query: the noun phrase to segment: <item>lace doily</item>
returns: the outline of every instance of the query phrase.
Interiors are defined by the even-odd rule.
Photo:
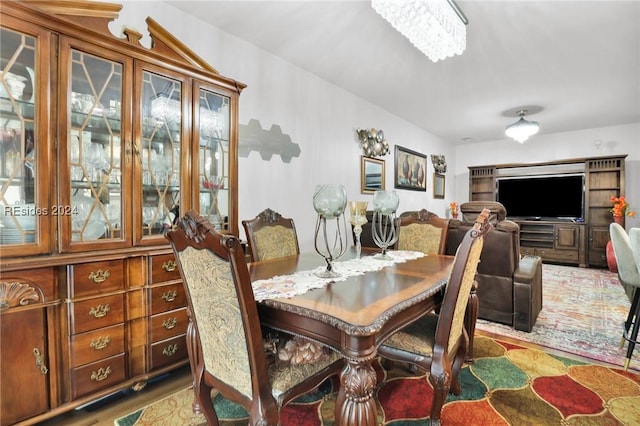
[[[255,301],[261,301],[276,298],[288,298],[303,294],[313,289],[321,288],[332,282],[338,282],[343,281],[352,276],[362,275],[367,272],[380,270],[388,266],[426,256],[421,252],[397,250],[386,252],[391,259],[385,260],[369,256],[343,261],[333,262],[334,270],[341,275],[336,278],[321,278],[314,274],[325,270],[327,266],[321,266],[311,270],[298,272],[288,275],[276,276],[268,279],[258,280],[252,283]]]

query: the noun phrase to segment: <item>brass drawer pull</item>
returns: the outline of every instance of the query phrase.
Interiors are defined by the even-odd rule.
[[[164,292],[162,295],[162,299],[166,301],[167,302],[172,302],[176,299],[177,295],[177,291],[176,290],[172,290],[170,291]]]
[[[162,325],[165,329],[169,330],[174,328],[177,324],[178,320],[174,317],[175,318],[169,318],[163,321]]]
[[[107,280],[110,276],[110,271],[108,270],[99,270],[95,272],[91,272],[88,277],[91,280],[96,283],[101,283]]]
[[[36,367],[39,369],[42,374],[47,374],[48,372],[48,368],[44,365],[44,361],[42,356],[38,348],[34,348],[33,351],[36,361]]]
[[[92,339],[90,345],[90,347],[96,350],[102,350],[104,349],[110,344],[111,340],[110,336],[103,337],[101,336],[96,339]]]
[[[171,261],[163,262],[162,267],[162,269],[166,271],[167,272],[172,272],[176,270],[177,266],[177,261],[173,260],[169,260]]]
[[[110,310],[110,306],[109,304],[105,305],[100,304],[100,305],[91,308],[88,314],[96,318],[101,318],[106,316]]]
[[[112,371],[111,367],[110,366],[105,369],[106,368],[99,368],[98,371],[93,371],[90,378],[95,381],[102,381],[108,378]]]
[[[164,348],[163,349],[162,353],[166,356],[174,356],[178,349],[178,344],[172,344],[174,345],[170,345]]]

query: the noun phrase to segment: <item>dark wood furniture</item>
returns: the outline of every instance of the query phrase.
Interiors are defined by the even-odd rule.
[[[336,425],[374,425],[377,420],[375,402],[372,395],[377,381],[375,372],[371,364],[377,353],[378,346],[392,334],[431,311],[438,306],[454,260],[453,256],[429,255],[358,276],[350,277],[296,297],[266,300],[259,303],[260,320],[270,327],[310,338],[339,351],[345,359],[345,366],[342,371],[336,409]],[[304,253],[297,256],[252,263],[249,266],[252,281],[309,270],[322,265],[323,259],[315,253]],[[473,336],[477,314],[477,299],[472,294],[468,301],[466,325],[469,335]],[[363,255],[379,252],[363,248]],[[356,255],[352,250],[344,258]]]
[[[114,36],[108,28],[123,6],[117,4],[87,1],[75,2],[19,1],[6,0],[0,8],[0,86],[0,118],[3,123],[0,166],[0,341],[2,425],[36,423],[126,388],[140,389],[151,379],[188,363],[185,341],[187,324],[185,295],[173,255],[163,233],[180,208],[196,208],[223,232],[237,235],[237,150],[238,103],[243,84],[220,74],[151,18],[146,21],[153,47],[147,49],[140,42],[143,35],[128,26],[122,36]],[[4,375],[5,369],[21,372]]]
[[[253,425],[279,425],[279,409],[294,398],[315,388],[332,375],[338,374],[343,365],[342,357],[332,351],[319,360],[301,365],[269,363],[265,350],[259,317],[243,248],[237,237],[217,232],[209,222],[194,211],[189,211],[166,236],[171,242],[187,292],[190,320],[187,341],[194,384],[195,400],[194,405],[195,411],[204,413],[208,425],[218,425],[218,420],[211,398],[212,389],[217,390],[226,398],[242,405],[249,414],[249,423]]]
[[[489,210],[484,209],[478,217],[474,225],[465,235],[456,253],[451,273],[438,314],[430,313],[390,337],[379,347],[378,352],[384,357],[390,360],[409,363],[430,372],[428,379],[434,389],[431,403],[430,422],[432,426],[440,425],[440,415],[443,404],[449,391],[459,396],[461,389],[458,374],[464,362],[467,351],[468,337],[463,325],[467,300],[466,295],[470,292],[474,282],[483,244],[484,235],[492,230],[492,225],[488,222]]]
[[[609,239],[609,225],[612,221],[610,198],[624,195],[625,187],[625,155],[581,158],[535,163],[515,163],[469,167],[469,201],[496,201],[496,181],[498,177],[572,173],[585,173],[584,223],[575,223],[564,221],[515,221],[521,226],[521,253],[540,256],[544,261],[582,266],[607,267],[606,254],[606,246]]]
[[[279,257],[295,255],[300,253],[297,235],[293,219],[284,217],[279,213],[267,208],[254,218],[249,220],[243,220],[242,223],[247,238],[250,257],[252,261],[259,261]]]
[[[400,231],[398,239],[395,245],[395,249],[402,250],[420,251],[426,254],[445,254],[446,248],[449,219],[442,218],[431,212],[425,209],[419,211],[409,212],[403,212],[400,216]]]

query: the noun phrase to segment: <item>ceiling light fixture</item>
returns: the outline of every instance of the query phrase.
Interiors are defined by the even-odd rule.
[[[505,130],[505,134],[520,143],[524,143],[529,137],[535,134],[539,131],[539,126],[538,122],[526,120],[524,117],[528,111],[523,109],[516,114],[521,118],[518,121],[507,126]]]
[[[431,60],[435,62],[457,54],[462,54],[466,47],[466,26],[469,21],[453,0],[371,0],[372,8],[385,19]]]

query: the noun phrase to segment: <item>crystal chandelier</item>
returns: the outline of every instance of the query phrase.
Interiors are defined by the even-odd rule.
[[[453,0],[371,0],[372,8],[385,19],[431,60],[435,62],[457,54],[462,54],[466,46],[466,27],[468,20]]]
[[[524,118],[528,110],[521,110],[516,114],[521,118],[516,122],[511,124],[506,127],[505,134],[520,143],[524,143],[529,137],[535,134],[539,131],[539,126],[538,122],[533,121],[529,121]]]

